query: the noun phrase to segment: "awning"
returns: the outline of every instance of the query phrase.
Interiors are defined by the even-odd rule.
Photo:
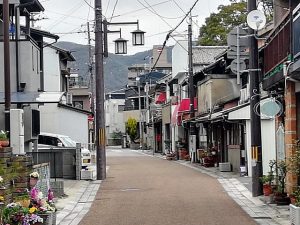
[[[178,119],[177,121],[178,115],[178,113],[179,105],[176,105],[173,113],[171,118],[171,122],[173,125],[177,125]]]
[[[178,113],[179,111],[179,113],[188,112],[190,111],[190,99],[188,98],[184,98],[186,99],[182,99],[179,105]],[[197,110],[198,105],[197,102],[197,98],[194,98],[194,110]]]
[[[166,102],[166,92],[161,92],[157,98],[155,102],[155,104],[162,104]]]

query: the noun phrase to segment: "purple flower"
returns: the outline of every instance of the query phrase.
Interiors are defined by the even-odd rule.
[[[33,187],[30,192],[31,199],[37,200],[38,198],[39,191],[38,190],[36,187]]]
[[[51,189],[49,189],[48,192],[48,202],[52,202],[54,198],[54,195]]]

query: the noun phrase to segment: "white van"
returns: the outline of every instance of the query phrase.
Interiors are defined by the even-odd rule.
[[[60,147],[69,147],[73,148],[76,147],[76,141],[72,140],[69,136],[57,134],[40,132],[42,133],[39,134],[38,143],[38,147],[42,146],[43,147],[51,146]],[[91,154],[89,150],[85,148],[82,147],[81,149],[82,163],[82,167],[84,168],[91,165]]]

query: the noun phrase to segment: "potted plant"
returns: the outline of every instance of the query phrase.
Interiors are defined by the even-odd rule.
[[[0,149],[1,147],[5,147],[9,146],[9,143],[8,132],[1,130],[0,133]]]
[[[270,196],[268,195],[272,194],[272,180],[273,180],[271,176],[269,175],[262,175],[264,176],[260,177],[260,181],[263,185],[263,190],[264,196]]]
[[[263,185],[263,190],[264,196],[269,196],[273,194],[274,184],[274,172],[276,164],[276,160],[270,160],[269,165],[269,170],[268,175],[262,175],[264,176],[260,177],[260,181]]]
[[[35,225],[42,224],[43,222],[43,218],[42,218],[35,213],[37,209],[31,208],[26,208],[17,203],[11,203],[7,205],[6,205],[2,211],[2,222],[3,224],[16,225]]]
[[[289,205],[290,203],[290,199],[287,195],[286,191],[285,190],[285,183],[287,171],[287,165],[285,161],[283,160],[277,162],[276,167],[278,175],[277,176],[277,181],[278,185],[277,190],[274,197],[277,205]]]
[[[293,189],[295,190],[289,195],[291,202],[290,206],[289,204],[290,212],[290,220],[291,224],[298,225],[300,225],[300,185]],[[298,180],[299,179],[300,171],[300,152],[299,139],[295,144],[295,149],[294,153],[289,159],[290,164],[289,165],[289,171],[293,174],[298,176]]]

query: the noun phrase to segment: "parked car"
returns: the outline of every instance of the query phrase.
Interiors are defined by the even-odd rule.
[[[47,148],[47,146],[51,148],[51,147],[64,148],[64,147],[68,148],[75,148],[76,146],[76,141],[72,140],[69,136],[57,134],[49,133],[43,133],[43,132],[39,134],[38,143],[38,148]],[[84,168],[91,165],[91,154],[89,150],[85,148],[82,147],[81,149],[82,163],[82,167]]]

